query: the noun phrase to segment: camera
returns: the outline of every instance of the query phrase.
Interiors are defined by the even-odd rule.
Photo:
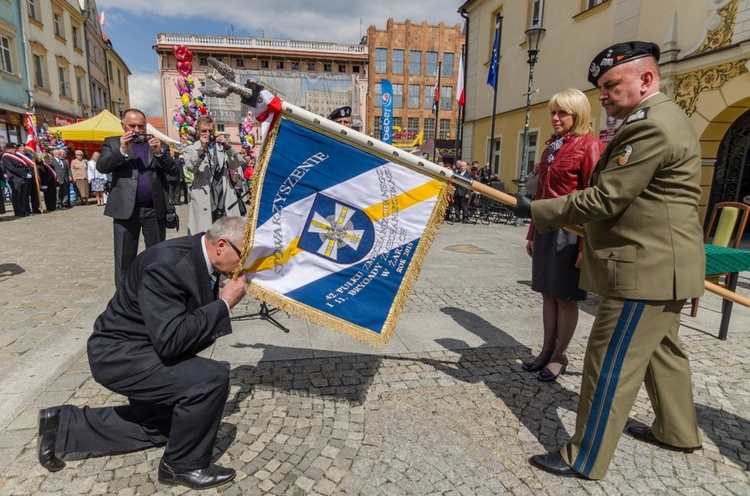
[[[139,143],[148,142],[152,137],[153,136],[149,134],[135,133],[136,132],[132,133],[132,137],[133,143]]]
[[[214,134],[210,134],[209,137],[209,142],[210,144],[214,144],[216,140],[216,135]]]

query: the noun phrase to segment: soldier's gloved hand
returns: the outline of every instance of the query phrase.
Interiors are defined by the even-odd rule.
[[[517,196],[517,201],[516,205],[510,206],[508,207],[514,214],[517,217],[525,219],[527,218],[531,218],[531,200],[530,200],[524,196]]]

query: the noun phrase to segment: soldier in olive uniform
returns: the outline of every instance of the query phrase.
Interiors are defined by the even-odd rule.
[[[586,350],[575,434],[562,451],[533,456],[529,463],[552,474],[597,479],[604,477],[641,385],[644,381],[656,418],[650,427],[631,425],[627,430],[634,438],[663,447],[690,452],[701,447],[701,439],[696,420],[689,363],[678,337],[680,314],[686,300],[704,293],[705,259],[699,213],[701,161],[699,139],[683,111],[659,90],[658,46],[652,43],[631,42],[616,44],[597,55],[589,69],[589,81],[600,90],[599,98],[607,114],[623,121],[595,168],[590,187],[563,197],[514,206],[520,215],[530,214],[539,232],[572,224],[584,224],[585,240],[580,286],[602,297]]]

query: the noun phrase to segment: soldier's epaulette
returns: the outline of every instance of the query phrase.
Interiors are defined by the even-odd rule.
[[[625,124],[629,124],[635,122],[646,119],[649,111],[650,107],[645,108],[641,109],[632,114],[626,119]]]

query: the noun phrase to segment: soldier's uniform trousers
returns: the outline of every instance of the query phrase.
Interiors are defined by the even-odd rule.
[[[600,479],[605,475],[641,385],[644,381],[655,415],[651,433],[659,440],[675,447],[696,447],[702,445],[693,400],[690,367],[679,340],[680,313],[686,301],[639,301],[605,297],[600,304],[589,339],[585,356],[582,384],[575,432],[571,440],[561,451],[564,460],[577,472],[590,479]]]

